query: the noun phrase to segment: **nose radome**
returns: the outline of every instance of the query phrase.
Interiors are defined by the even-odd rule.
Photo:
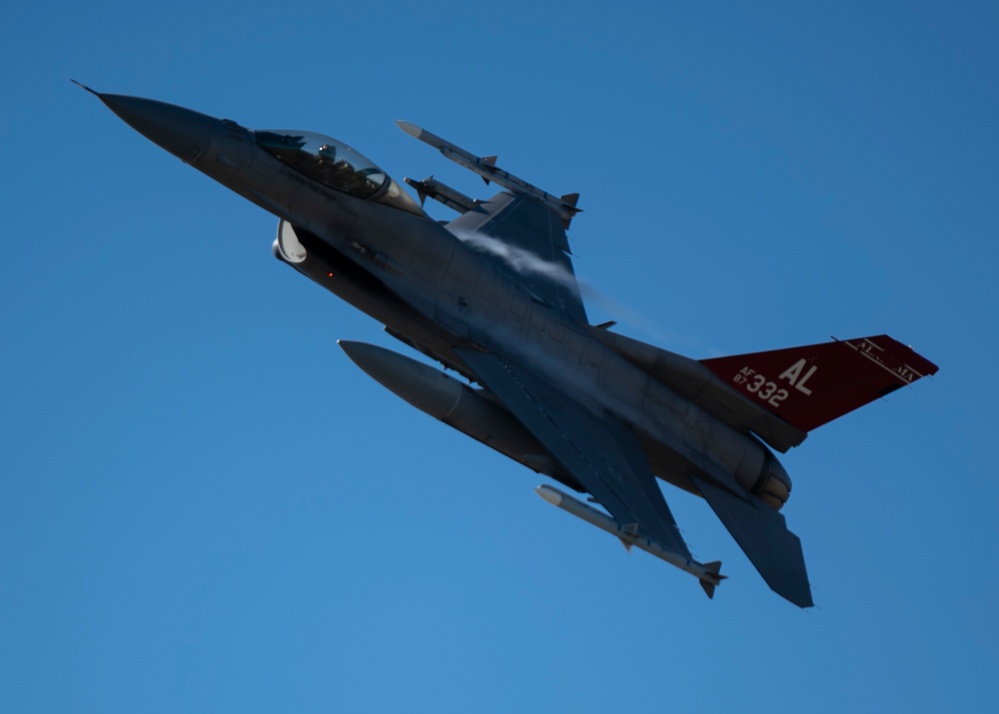
[[[101,94],[94,92],[106,106],[134,129],[161,147],[189,163],[194,161],[207,150],[213,134],[222,125],[221,121],[213,117],[172,104],[138,97],[110,94]]]

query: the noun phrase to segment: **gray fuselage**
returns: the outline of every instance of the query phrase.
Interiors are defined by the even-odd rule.
[[[475,375],[452,350],[457,346],[502,346],[545,374],[594,411],[609,410],[636,429],[655,474],[681,488],[699,494],[687,475],[706,477],[744,498],[753,498],[772,478],[789,485],[788,476],[768,448],[752,435],[737,430],[653,378],[591,334],[591,329],[533,294],[475,248],[426,215],[343,193],[306,177],[257,146],[251,132],[231,122],[221,122],[206,150],[188,163],[294,226],[308,256],[299,262],[284,260],[319,284],[385,325],[389,332],[428,355],[474,379]]]

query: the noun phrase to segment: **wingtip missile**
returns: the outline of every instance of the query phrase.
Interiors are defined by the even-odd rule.
[[[709,598],[713,599],[715,589],[726,576],[720,574],[721,561],[715,561],[702,564],[665,548],[657,542],[646,537],[632,527],[620,523],[609,515],[590,506],[557,489],[547,485],[539,485],[535,490],[544,500],[619,538],[629,551],[631,546],[635,546],[695,576]]]
[[[407,133],[416,138],[421,140],[422,129],[413,123],[403,120],[396,120],[397,126]]]
[[[492,182],[515,193],[529,195],[545,204],[562,218],[563,225],[568,228],[574,216],[582,210],[576,207],[579,196],[578,192],[557,197],[496,166],[497,155],[480,157],[424,129],[404,120],[396,120],[397,125],[407,133],[437,149],[447,158],[479,175],[487,185]]]
[[[563,498],[567,495],[557,489],[544,485],[538,485],[535,490],[542,499],[557,507],[562,507]]]

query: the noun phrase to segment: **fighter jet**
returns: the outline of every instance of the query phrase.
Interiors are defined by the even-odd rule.
[[[361,369],[412,405],[574,492],[587,495],[590,504],[546,483],[536,490],[545,500],[694,575],[710,597],[723,578],[719,562],[697,562],[681,536],[657,479],[704,498],[773,591],[802,608],[814,605],[802,550],[781,511],[791,492],[791,480],[774,454],[802,444],[810,430],[936,371],[937,366],[885,334],[735,356],[694,360],[614,332],[612,324],[590,325],[575,277],[566,232],[577,213],[578,194],[553,195],[498,167],[495,157],[480,157],[410,123],[397,122],[403,130],[502,190],[485,200],[473,199],[431,178],[406,181],[418,191],[419,203],[374,163],[344,142],[320,134],[295,130],[260,130],[156,100],[97,92],[85,87],[137,132],[280,219],[272,249],[276,258],[383,324],[387,333],[459,377],[382,347],[350,341],[338,343]],[[427,197],[438,200],[460,214],[448,223],[431,219],[420,207]]]

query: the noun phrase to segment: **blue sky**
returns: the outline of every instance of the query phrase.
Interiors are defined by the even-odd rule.
[[[0,143],[6,240],[0,278],[0,707],[4,711],[484,711],[935,711],[987,707],[999,694],[999,525],[995,462],[999,207],[999,11],[992,3],[842,3],[819,9],[796,3],[377,3],[172,3],[161,8],[100,2],[8,8],[0,34]],[[785,514],[803,542],[818,607],[802,612],[771,593],[704,503],[672,488],[665,493],[696,556],[723,560],[728,579],[709,602],[690,577],[553,509],[533,494],[537,476],[411,408],[362,374],[335,345],[340,337],[399,347],[373,322],[271,257],[276,220],[149,143],[68,80],[73,77],[103,91],[158,98],[260,128],[308,128],[344,139],[398,178],[433,175],[481,198],[488,189],[392,124],[408,118],[556,194],[579,190],[583,212],[570,231],[578,275],[615,302],[589,306],[592,320],[620,319],[621,331],[697,358],[888,332],[941,365],[940,374],[818,430],[783,460],[796,485]]]

